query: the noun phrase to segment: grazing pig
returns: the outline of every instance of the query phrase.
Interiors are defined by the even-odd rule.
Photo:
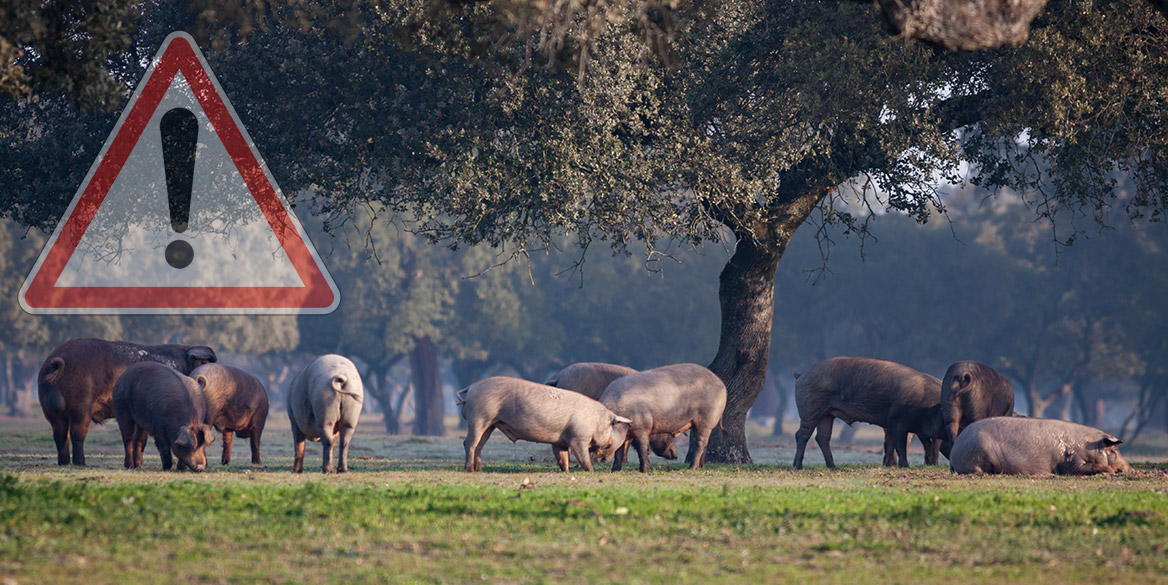
[[[467,424],[467,433],[464,443],[466,472],[482,471],[481,450],[494,429],[502,431],[511,441],[524,440],[551,444],[559,467],[568,472],[568,455],[570,450],[584,470],[593,471],[592,455],[608,456],[624,442],[630,421],[613,413],[595,400],[577,393],[515,378],[491,377],[476,382],[459,394],[461,413]]]
[[[569,365],[543,383],[547,385],[577,392],[598,401],[605,389],[612,382],[624,376],[637,373],[634,369],[619,365],[595,362],[582,362]]]
[[[863,357],[834,357],[816,363],[796,379],[795,398],[801,422],[796,435],[796,451],[793,466],[801,470],[806,444],[817,428],[816,438],[828,467],[835,467],[830,447],[833,420],[838,417],[848,424],[858,421],[879,425],[885,429],[884,466],[891,466],[899,460],[900,467],[908,467],[907,446],[909,432],[916,434],[926,446],[927,463],[936,463],[936,440],[940,439],[944,432],[940,412],[940,379],[895,362]]]
[[[206,404],[206,422],[223,434],[222,465],[229,465],[233,442],[233,433],[250,440],[251,460],[254,465],[261,465],[260,444],[269,409],[267,392],[260,380],[244,370],[216,363],[201,365],[190,374],[203,392]]]
[[[1117,447],[1121,440],[1099,429],[1060,420],[1005,416],[983,419],[972,424],[959,434],[951,452],[950,466],[953,471],[963,474],[975,473],[1029,475],[1085,475],[1131,471],[1130,467],[1120,454]]]
[[[72,447],[72,464],[85,465],[84,444],[91,422],[100,423],[115,416],[112,400],[112,390],[119,376],[132,364],[147,361],[164,364],[186,374],[202,364],[216,361],[216,355],[211,348],[204,346],[170,345],[145,346],[127,342],[85,338],[70,340],[55,348],[47,357],[38,374],[38,394],[43,413],[51,426],[58,455],[58,465],[67,465],[70,461],[70,443]]]
[[[547,385],[577,392],[594,399],[598,400],[610,383],[626,375],[637,373],[637,370],[625,366],[596,362],[582,362],[569,365],[543,383]],[[677,451],[674,436],[667,434],[652,435],[650,442],[653,452],[662,457],[669,459],[677,459]]]
[[[637,451],[640,462],[639,470],[644,473],[649,471],[648,454],[652,435],[664,434],[674,437],[690,429],[690,446],[687,458],[691,463],[691,469],[704,467],[706,447],[712,430],[720,423],[727,399],[726,389],[722,381],[706,368],[695,364],[675,364],[625,376],[610,384],[601,397],[601,402],[612,411],[631,420],[628,438],[614,454],[613,471],[620,471],[627,456],[630,441]]]
[[[340,442],[339,462],[334,471],[343,473],[347,471],[347,457],[352,435],[358,423],[363,403],[363,384],[355,365],[345,357],[333,354],[317,357],[294,377],[288,391],[288,410],[294,441],[294,473],[303,472],[305,440],[321,441],[323,449],[322,473],[334,473],[333,448],[338,438]]]
[[[946,433],[941,449],[945,456],[949,457],[952,445],[959,433],[975,421],[990,417],[1009,416],[1013,413],[1014,401],[1014,391],[1008,379],[987,365],[972,361],[961,361],[950,365],[942,381],[941,403],[943,407],[941,411]]]
[[[193,379],[168,366],[153,362],[143,362],[129,366],[116,382],[112,392],[112,402],[125,450],[124,466],[129,469],[142,467],[143,450],[148,436],[153,436],[161,457],[163,471],[172,467],[172,456],[178,460],[177,470],[181,471],[185,469],[202,472],[206,465],[205,447],[214,441],[209,426],[204,426],[205,408],[203,393]]]

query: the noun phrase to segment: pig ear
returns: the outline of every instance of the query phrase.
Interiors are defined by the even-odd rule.
[[[205,427],[202,429],[202,433],[204,445],[211,445],[214,441],[214,437],[209,427]]]
[[[217,357],[214,351],[210,347],[204,346],[191,347],[187,352],[187,356],[189,359],[198,360],[209,363],[217,361]]]
[[[614,417],[612,422],[614,426],[621,423],[627,424],[631,425],[632,421],[629,419],[618,415]]]
[[[201,374],[195,378],[201,390],[205,390],[207,384],[207,380],[205,376]]]
[[[972,375],[968,372],[964,372],[961,378],[961,382],[962,386],[968,386],[972,381]]]
[[[1103,447],[1108,447],[1124,443],[1122,440],[1110,435],[1105,434],[1101,441]]]
[[[175,442],[176,445],[181,445],[190,449],[195,449],[197,446],[197,441],[195,437],[188,427],[184,427],[181,431]]]

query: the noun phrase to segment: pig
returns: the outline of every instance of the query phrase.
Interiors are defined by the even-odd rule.
[[[674,437],[685,431],[690,430],[690,444],[688,456],[691,470],[704,467],[706,446],[714,427],[720,425],[727,398],[726,388],[722,381],[708,369],[696,364],[675,364],[625,376],[611,383],[601,397],[601,402],[612,411],[632,421],[627,438],[614,455],[613,471],[619,471],[626,460],[630,441],[637,451],[640,462],[639,470],[644,473],[649,471],[648,452],[652,435],[662,434]]]
[[[597,362],[582,362],[569,365],[543,383],[547,385],[577,392],[598,400],[607,386],[618,378],[631,374],[637,373],[637,370],[624,366]],[[667,459],[677,459],[677,451],[674,436],[666,433],[651,436],[650,444],[654,453]]]
[[[1099,429],[1060,420],[1005,416],[982,419],[973,423],[959,434],[951,452],[950,463],[951,470],[960,474],[978,473],[1024,475],[1085,475],[1108,473],[1130,472],[1131,468],[1117,450],[1121,440]]]
[[[148,361],[130,365],[118,379],[112,391],[113,408],[124,446],[124,466],[128,469],[141,468],[146,436],[153,436],[161,457],[163,471],[172,468],[172,456],[178,460],[177,470],[205,471],[206,463],[205,447],[214,441],[210,428],[203,423],[206,416],[203,394],[198,385],[193,379],[166,365]]]
[[[1014,405],[1014,391],[1008,379],[989,366],[975,361],[961,361],[950,365],[943,379],[941,397],[943,423],[946,431],[940,451],[948,458],[952,445],[959,433],[975,421],[986,418],[1012,415]]]
[[[551,444],[561,471],[568,471],[569,450],[585,471],[593,471],[592,456],[611,456],[614,450],[625,441],[630,421],[612,412],[597,401],[578,393],[516,378],[502,377],[489,377],[473,384],[460,393],[460,413],[467,422],[467,433],[464,443],[466,472],[482,471],[481,450],[494,429],[500,429],[511,442],[522,440]]]
[[[595,362],[582,362],[569,365],[543,383],[547,385],[577,392],[598,401],[607,386],[617,379],[624,376],[637,373],[634,369],[619,365]]]
[[[818,427],[816,438],[828,468],[836,466],[829,446],[834,419],[839,418],[850,424],[856,421],[867,422],[885,428],[884,466],[892,466],[899,460],[900,467],[908,467],[907,444],[909,433],[917,434],[926,448],[926,463],[936,463],[937,440],[944,436],[940,405],[941,383],[937,378],[898,363],[872,358],[839,356],[817,362],[796,379],[795,400],[802,424],[796,434],[796,451],[793,466],[801,470],[807,441]]]
[[[132,364],[147,361],[161,363],[187,374],[200,365],[217,361],[216,353],[208,346],[170,345],[147,346],[121,341],[111,341],[89,338],[80,338],[67,341],[50,352],[38,373],[38,395],[43,414],[50,424],[57,451],[59,465],[70,464],[70,444],[72,448],[72,464],[80,466],[85,465],[84,444],[91,422],[101,423],[115,416],[112,400],[112,391],[118,377]]]
[[[211,363],[197,367],[190,375],[202,390],[206,404],[206,423],[223,434],[222,465],[229,465],[233,441],[233,433],[250,440],[251,460],[254,465],[261,465],[260,444],[269,409],[268,393],[260,380],[246,371],[217,363]]]
[[[353,433],[358,423],[363,404],[363,383],[355,365],[347,358],[334,354],[328,354],[316,358],[294,377],[288,390],[287,405],[294,441],[294,473],[302,473],[305,445],[305,440],[321,441],[323,449],[322,472],[326,474],[336,472],[343,473],[347,471],[347,456]],[[334,470],[333,456],[334,446],[339,438],[340,444],[339,461]]]

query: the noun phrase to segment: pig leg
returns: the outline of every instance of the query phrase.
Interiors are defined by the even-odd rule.
[[[340,458],[339,465],[337,469],[338,473],[343,473],[347,472],[347,460],[350,443],[355,429],[347,425],[340,430]]]
[[[796,433],[796,451],[793,466],[797,469],[802,469],[805,450],[807,444],[817,424],[817,420],[812,420],[802,419],[800,425],[800,427]]]
[[[466,438],[464,439],[465,459],[464,472],[470,472],[481,471],[481,453],[482,447],[494,429],[493,425],[488,426],[484,429],[479,421],[468,422],[468,428]]]
[[[687,457],[691,462],[690,469],[699,469],[705,466],[705,454],[708,443],[713,427],[699,428],[695,427],[690,433],[691,439],[691,443]]]
[[[305,447],[306,435],[297,428],[293,422],[294,454],[294,460],[293,473],[302,473],[303,469],[303,462],[305,454]]]
[[[230,430],[224,430],[222,434],[223,436],[223,450],[221,460],[221,465],[229,465],[230,461],[231,450],[233,445],[233,432]]]
[[[830,441],[833,433],[834,417],[830,415],[824,417],[819,421],[816,432],[816,441],[820,448],[824,458],[826,467],[831,468],[835,467],[834,461],[830,447]]]
[[[124,468],[129,469],[134,468],[134,453],[138,431],[137,427],[130,420],[119,420],[118,422],[124,446]]]
[[[143,465],[143,455],[149,436],[145,429],[139,428],[136,436],[134,440],[133,453],[133,462],[134,468],[141,468]]]
[[[649,466],[649,455],[650,451],[649,438],[649,434],[646,430],[642,430],[633,434],[632,442],[637,452],[639,459],[639,471],[642,473],[648,473],[650,469]]]
[[[614,451],[613,458],[613,464],[612,471],[615,472],[620,471],[623,467],[623,465],[627,459],[630,440],[626,439],[624,443]]]
[[[589,472],[593,471],[593,466],[588,448],[588,444],[581,440],[577,439],[570,443],[569,448],[576,458],[582,469]]]
[[[481,472],[482,470],[482,461],[481,452],[486,442],[493,432],[496,427],[493,426],[488,428],[482,435],[474,452],[474,471]]]
[[[336,438],[333,432],[333,425],[327,424],[320,429],[320,441],[323,448],[322,473],[326,474],[335,473],[336,470],[333,463],[335,439]]]
[[[892,439],[894,443],[895,452],[899,467],[905,468],[909,467],[907,455],[908,432],[899,429],[895,429],[892,434]]]
[[[925,444],[925,461],[926,465],[937,465],[939,461],[941,440],[937,439],[930,439],[926,441],[922,439]]]
[[[569,472],[569,449],[555,445],[553,445],[552,448],[554,457],[562,472]]]
[[[895,442],[892,431],[885,429],[884,435],[883,454],[882,465],[888,467],[896,466],[898,462],[895,450]]]
[[[249,437],[252,461],[252,465],[262,465],[260,453],[260,437],[263,429],[252,429]]]
[[[72,461],[74,465],[81,466],[86,466],[83,445],[88,432],[91,421],[89,413],[74,413],[70,421],[69,435],[72,446]]]
[[[159,431],[155,439],[155,445],[159,452],[163,470],[170,470],[173,465],[173,460],[169,442],[164,437],[163,432]]]
[[[70,461],[69,436],[69,426],[68,421],[62,418],[56,417],[49,420],[52,429],[54,442],[57,449],[58,457],[58,465],[68,465]]]

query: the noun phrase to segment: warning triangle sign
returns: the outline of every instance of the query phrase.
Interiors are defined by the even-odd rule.
[[[191,36],[177,31],[165,40],[20,291],[20,305],[33,314],[120,313],[125,314],[154,314],[329,313],[337,307],[340,293]]]

